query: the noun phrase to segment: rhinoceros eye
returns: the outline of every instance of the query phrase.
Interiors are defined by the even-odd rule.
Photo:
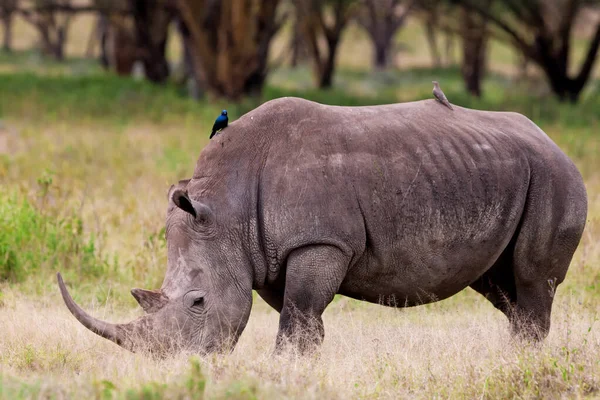
[[[198,307],[202,306],[204,302],[204,298],[203,297],[199,297],[193,301],[192,307]]]
[[[202,307],[204,304],[204,298],[205,294],[203,291],[199,290],[192,290],[190,291],[184,295],[184,304],[189,308],[195,308]]]

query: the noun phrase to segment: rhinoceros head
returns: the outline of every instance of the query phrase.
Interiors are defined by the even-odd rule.
[[[239,214],[222,211],[227,208],[210,202],[211,197],[204,189],[189,188],[190,180],[183,180],[169,190],[169,206],[167,214],[166,229],[168,256],[168,268],[161,290],[132,289],[132,294],[147,314],[127,324],[112,324],[93,318],[78,306],[70,296],[59,273],[58,280],[64,301],[71,312],[82,324],[95,333],[133,351],[145,350],[158,354],[181,350],[203,353],[224,350],[233,348],[249,317],[252,301],[252,271],[243,267],[245,261],[238,234],[240,229]]]

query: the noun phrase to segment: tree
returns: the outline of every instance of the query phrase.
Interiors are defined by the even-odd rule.
[[[166,47],[170,24],[173,19],[175,10],[171,6],[171,0],[129,0],[131,12],[133,17],[135,29],[135,38],[139,56],[144,66],[145,75],[147,79],[153,82],[160,83],[164,82],[169,76],[169,65],[166,59]]]
[[[170,25],[174,17],[176,11],[172,0],[129,0],[125,2],[121,0],[93,0],[93,7],[89,11],[96,11],[98,15],[94,37],[99,39],[102,65],[113,70],[121,75],[127,75],[131,73],[135,62],[139,61],[143,62],[146,79],[159,84],[166,81],[170,74],[169,65],[166,59],[166,47]],[[93,39],[91,37],[89,49]]]
[[[291,67],[294,68],[303,61],[308,60],[309,58],[309,54],[308,47],[306,41],[305,35],[303,33],[301,16],[299,14],[296,10],[293,20],[292,30],[290,40],[291,57],[290,62]]]
[[[2,49],[7,52],[11,51],[12,47],[12,22],[14,13],[17,7],[17,0],[0,0],[0,19],[3,25],[3,38]]]
[[[100,16],[102,20],[99,25],[100,34],[101,50],[100,60],[103,66],[122,76],[128,76],[133,72],[134,66],[137,60],[141,58],[139,52],[136,41],[134,24],[130,16],[117,14],[115,15]]]
[[[64,59],[64,47],[66,43],[68,31],[73,13],[73,6],[70,0],[34,0],[31,8],[19,8],[18,10],[23,18],[37,29],[39,34],[41,45],[41,49],[44,54],[51,56],[60,61]]]
[[[367,32],[372,42],[374,49],[374,56],[373,63],[376,68],[381,69],[385,68],[390,64],[389,56],[395,34],[403,25],[416,0],[360,0],[360,7],[356,17],[357,21]]]
[[[581,92],[591,76],[600,45],[600,21],[595,23],[585,56],[579,68],[571,68],[571,50],[574,38],[573,29],[578,16],[585,7],[599,4],[599,0],[496,0],[495,7],[486,7],[485,0],[454,0],[459,4],[487,19],[500,33],[543,71],[553,91],[561,101],[577,102]],[[575,74],[571,74],[570,70],[576,70]]]
[[[193,69],[198,82],[211,94],[237,101],[244,95],[260,95],[267,73],[268,54],[272,38],[281,26],[284,18],[277,18],[277,11],[279,0],[180,0],[177,4],[179,15],[187,33],[185,40],[193,58]]]
[[[433,67],[439,68],[442,66],[442,62],[437,42],[436,32],[439,24],[439,3],[434,0],[429,0],[421,3],[420,7],[424,15],[422,19],[425,33],[432,60]]]
[[[296,0],[295,4],[301,20],[302,30],[308,45],[313,63],[316,80],[319,88],[331,88],[335,67],[338,47],[342,32],[352,16],[353,6],[357,1],[351,0]],[[320,45],[321,40],[325,43],[325,47]]]
[[[179,75],[178,84],[185,85],[189,96],[194,99],[199,100],[203,95],[204,89],[200,80],[199,82],[199,76],[196,75],[194,71],[194,57],[192,53],[190,40],[189,39],[189,31],[180,18],[176,18],[176,24],[182,47],[181,62],[179,68]]]
[[[476,97],[480,97],[482,93],[481,84],[485,72],[487,51],[488,37],[487,18],[481,16],[467,9],[462,9],[463,16],[462,21],[461,37],[463,42],[463,55],[461,71],[467,91]],[[487,0],[488,6],[491,0]]]

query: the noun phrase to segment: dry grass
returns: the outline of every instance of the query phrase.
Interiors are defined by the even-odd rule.
[[[479,298],[466,307],[457,300],[409,310],[397,310],[340,299],[325,313],[326,339],[320,353],[312,357],[298,357],[291,353],[273,357],[272,352],[278,315],[261,302],[255,306],[248,326],[234,352],[230,355],[201,358],[199,364],[206,378],[206,396],[211,397],[284,398],[532,398],[580,397],[599,394],[600,386],[600,336],[597,312],[590,306],[582,306],[576,298],[564,294],[558,298],[554,314],[552,334],[541,347],[512,342],[508,334],[506,319]],[[102,391],[110,390],[115,397],[125,397],[129,389],[139,394],[147,389],[164,398],[198,398],[190,390],[190,380],[203,380],[188,356],[181,354],[167,360],[157,361],[143,355],[133,355],[92,334],[76,322],[60,304],[58,296],[51,294],[53,305],[40,305],[33,301],[18,298],[1,313],[0,361],[4,364],[0,395],[9,398],[20,392],[24,397],[83,398],[102,397]],[[95,309],[95,314],[103,316],[105,309]]]

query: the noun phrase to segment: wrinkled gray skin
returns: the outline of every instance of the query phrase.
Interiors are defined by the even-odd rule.
[[[375,303],[401,307],[418,305],[447,298],[470,286],[508,316],[514,332],[540,339],[548,334],[554,289],[562,282],[583,231],[587,210],[586,192],[580,174],[568,157],[532,122],[519,114],[476,111],[456,106],[453,112],[433,100],[371,107],[341,107],[327,106],[295,98],[272,100],[235,121],[202,150],[192,179],[181,181],[170,189],[166,224],[169,265],[160,291],[131,291],[148,314],[128,324],[113,325],[91,318],[73,302],[59,276],[59,284],[68,307],[87,328],[133,351],[142,347],[161,354],[179,348],[201,353],[232,348],[246,325],[251,310],[253,289],[280,314],[277,349],[290,339],[302,349],[321,343],[324,333],[321,315],[336,293]]]

